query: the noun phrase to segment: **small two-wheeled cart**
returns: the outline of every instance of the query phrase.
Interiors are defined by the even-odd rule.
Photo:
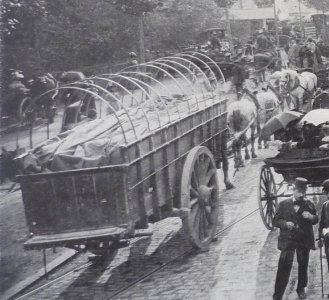
[[[307,179],[311,187],[320,187],[323,181],[329,178],[329,155],[326,153],[316,148],[308,149],[295,149],[291,151],[284,151],[279,153],[276,157],[268,158],[264,160],[265,164],[261,169],[259,181],[259,200],[258,198],[260,213],[261,217],[266,228],[270,230],[274,229],[272,222],[279,199],[291,196],[291,191],[289,194],[289,188],[293,183],[296,177],[302,177]],[[313,192],[305,194],[308,196],[322,195],[322,193]]]

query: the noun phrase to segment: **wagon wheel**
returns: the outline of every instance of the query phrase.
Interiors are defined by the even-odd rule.
[[[274,228],[272,223],[276,208],[278,203],[277,192],[276,186],[273,174],[269,166],[264,165],[261,169],[260,177],[259,194],[259,200],[258,198],[260,213],[261,217],[266,228],[273,231]]]
[[[20,102],[17,113],[17,116],[20,121],[24,123],[28,121],[29,121],[29,116],[28,114],[32,103],[32,99],[29,97],[24,97]]]
[[[192,149],[187,156],[183,169],[181,187],[181,207],[187,209],[186,215],[183,219],[183,225],[192,245],[196,248],[203,250],[207,249],[214,236],[217,224],[219,209],[219,187],[216,166],[212,155],[208,148],[200,146]]]

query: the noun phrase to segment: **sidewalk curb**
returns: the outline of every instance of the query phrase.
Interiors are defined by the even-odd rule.
[[[36,273],[32,274],[29,276],[24,280],[18,283],[4,293],[1,297],[1,299],[7,300],[12,299],[14,299],[15,296],[31,286],[32,284],[41,279],[45,277],[44,268],[40,268]],[[49,263],[47,265],[47,269],[48,273],[54,270],[71,259],[72,259],[79,253],[74,250],[68,249],[63,253],[63,254]]]

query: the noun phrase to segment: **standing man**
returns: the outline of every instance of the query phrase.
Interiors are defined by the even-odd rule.
[[[326,195],[328,200],[324,203],[322,207],[320,220],[319,225],[319,237],[320,237],[324,239],[325,250],[328,266],[328,271],[329,269],[329,178],[322,183],[323,189],[323,191]],[[318,246],[322,247],[322,242],[320,242]]]
[[[259,30],[258,33],[257,39],[256,40],[257,50],[264,51],[268,50],[272,47],[273,47],[272,43],[266,35],[265,35],[263,30]]]
[[[318,218],[315,207],[312,201],[305,199],[307,184],[308,183],[306,179],[300,177],[295,179],[294,189],[292,198],[283,201],[279,203],[277,210],[273,219],[273,226],[280,228],[280,234],[278,240],[278,249],[281,250],[276,279],[273,300],[281,300],[289,280],[294,258],[294,253],[297,252],[298,270],[298,277],[297,292],[299,299],[306,299],[305,289],[308,282],[308,271],[309,255],[310,249],[315,249],[315,242],[313,230],[313,226],[318,222]]]
[[[288,53],[289,65],[290,69],[294,69],[294,70],[300,67],[300,59],[299,57],[300,47],[297,42],[294,38],[292,38],[290,43],[290,47],[288,51]]]
[[[238,99],[241,97],[242,93],[243,85],[246,78],[246,72],[242,63],[243,57],[242,49],[239,49],[238,51],[238,55],[235,57],[234,58],[233,62],[234,64],[232,68],[232,81],[236,88],[237,97]]]

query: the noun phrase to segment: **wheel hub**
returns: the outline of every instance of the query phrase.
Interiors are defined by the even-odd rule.
[[[202,186],[199,186],[198,191],[199,196],[198,199],[199,205],[204,206],[209,205],[209,200],[211,193],[213,189],[208,187],[204,185],[200,185]]]

